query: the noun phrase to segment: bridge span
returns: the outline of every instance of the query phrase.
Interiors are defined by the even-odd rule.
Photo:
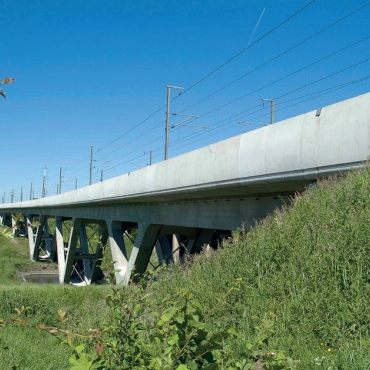
[[[102,256],[102,245],[109,243],[116,272],[116,281],[128,284],[133,272],[141,274],[145,271],[155,247],[159,263],[181,260],[185,255],[199,251],[203,246],[214,242],[216,236],[227,235],[230,231],[242,226],[247,230],[259,219],[264,217],[289,199],[292,194],[303,189],[318,178],[327,176],[363,166],[370,154],[370,93],[368,93],[285,120],[202,148],[171,159],[82,188],[62,194],[34,200],[0,205],[0,223],[4,222],[9,215],[22,214],[29,239],[31,260],[43,259],[41,253],[46,247],[48,258],[58,262],[60,283],[69,283],[74,272],[79,269],[79,274],[86,284],[96,281]],[[88,239],[86,225],[99,225],[100,241],[92,246]],[[138,229],[131,255],[127,256],[124,234],[133,229]],[[50,232],[49,222],[52,218],[55,222],[55,231]],[[11,217],[14,227],[16,219]]]

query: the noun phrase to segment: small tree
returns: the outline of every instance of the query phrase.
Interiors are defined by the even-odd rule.
[[[0,85],[13,83],[16,80],[13,78],[9,78],[5,77],[0,84]],[[0,95],[4,97],[5,99],[6,97],[6,95],[4,91],[0,88]]]

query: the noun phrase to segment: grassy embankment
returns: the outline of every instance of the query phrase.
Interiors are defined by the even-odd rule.
[[[232,293],[224,309],[219,309],[213,321],[227,327],[233,326],[239,329],[243,336],[233,344],[237,352],[243,350],[245,345],[255,334],[255,326],[259,325],[262,318],[267,317],[272,313],[276,315],[274,331],[269,338],[269,349],[284,349],[295,359],[300,360],[299,369],[370,369],[370,168],[348,174],[346,178],[329,181],[324,181],[293,201],[294,205],[276,212],[247,234],[235,232],[234,240],[209,258],[204,257],[185,271],[178,269],[163,275],[158,286],[158,296],[162,288],[168,294],[174,294],[177,288],[187,286],[208,310],[217,305],[217,297],[225,293],[236,278],[242,278],[241,289]]]
[[[94,286],[82,289],[70,286],[60,286],[56,284],[27,284],[20,280],[19,268],[29,265],[39,265],[40,270],[45,267],[45,263],[35,263],[30,261],[28,243],[26,238],[17,238],[9,240],[4,237],[0,237],[0,319],[9,319],[16,316],[15,308],[30,307],[26,314],[30,316],[29,323],[35,325],[42,323],[46,325],[58,325],[57,313],[59,309],[67,312],[69,319],[64,328],[77,332],[85,332],[91,327],[98,327],[105,316],[106,310],[103,297],[108,287]],[[43,369],[66,369],[70,367],[68,361],[71,352],[67,346],[59,345],[57,340],[49,334],[32,328],[7,325],[0,328],[0,369],[25,369],[30,370]]]
[[[345,178],[322,182],[293,201],[294,205],[273,214],[247,234],[240,231],[234,233],[233,240],[222,249],[196,258],[196,263],[190,263],[183,268],[175,266],[162,273],[151,289],[153,304],[161,312],[163,297],[175,297],[178,291],[186,286],[201,303],[206,311],[214,311],[209,320],[210,328],[236,327],[242,336],[231,343],[236,357],[245,349],[245,345],[256,335],[256,328],[264,317],[275,317],[274,330],[269,333],[268,346],[270,350],[282,349],[299,362],[296,369],[370,369],[370,168],[348,174]],[[5,318],[16,307],[26,305],[32,307],[35,322],[56,323],[56,310],[62,308],[70,314],[69,321],[72,329],[79,330],[102,326],[102,313],[106,310],[102,297],[104,293],[99,287],[88,289],[72,289],[67,288],[28,286],[0,287],[1,301],[0,317]],[[55,340],[42,333],[43,344],[33,331],[21,336],[19,332],[29,330],[15,327],[1,330],[0,359],[1,368],[7,369],[10,364],[19,363],[21,369],[59,369],[68,368],[68,354],[61,346],[55,347]],[[218,298],[224,296],[237,279],[241,279],[240,289],[229,293],[227,301],[220,305]],[[33,349],[28,361],[25,352],[28,347]],[[16,356],[14,360],[2,362],[12,353]],[[137,294],[133,290],[125,290],[124,294]],[[40,360],[46,361],[40,366]]]

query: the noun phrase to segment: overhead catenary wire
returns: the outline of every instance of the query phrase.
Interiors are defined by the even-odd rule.
[[[246,77],[269,64],[274,61],[300,46],[309,41],[343,21],[348,18],[352,16],[366,7],[370,5],[370,1],[368,3],[360,7],[348,14],[327,26],[305,39],[289,48],[262,64],[261,64],[252,70],[229,83],[223,86],[210,94],[187,107],[181,111],[181,113],[195,106],[227,88]],[[360,42],[364,40],[358,41]]]
[[[369,62],[370,58],[365,59],[359,62],[346,67],[329,75],[323,77],[312,82],[308,84],[305,84],[299,87],[289,91],[274,98],[274,100],[277,100],[283,97],[308,87],[332,77],[357,66],[364,63]],[[241,114],[252,111],[254,109],[260,108],[260,104],[255,106],[247,109],[240,113],[240,112],[229,117],[219,122],[218,123],[218,124],[224,122],[225,120],[238,118],[242,118],[244,117],[239,117],[240,115]],[[189,135],[181,139],[186,140],[186,138],[193,136],[190,133]],[[217,125],[216,123],[214,126]]]
[[[257,44],[275,31],[288,22],[300,13],[311,5],[316,0],[312,0],[306,4],[291,15],[287,18],[271,29],[262,36],[252,43],[249,42],[247,47],[240,51],[232,57],[212,71],[194,83],[188,88],[171,100],[172,101],[176,99],[181,95],[195,87],[228,64],[233,60],[237,58],[253,46]],[[151,118],[165,108],[165,104],[158,109],[143,120],[107,144],[99,148],[97,152],[102,151],[133,131]],[[67,168],[66,167],[66,171],[76,167],[80,164],[88,161],[90,157],[87,157],[71,167]],[[263,15],[264,11],[263,11],[258,21],[256,26],[250,39],[251,40],[256,29]],[[71,173],[75,174],[76,172]]]
[[[366,80],[370,79],[370,75],[365,77],[343,84],[337,86],[337,88],[329,89],[325,89],[321,91],[330,90],[322,93],[315,96],[315,98],[346,87],[352,84],[358,83]],[[211,133],[209,136],[213,136],[230,128],[225,126],[235,125],[235,117],[224,119],[229,120],[218,128],[224,127],[223,128]],[[304,100],[297,103],[294,103],[288,106],[275,109],[278,111],[285,109],[312,99],[312,97]],[[204,139],[204,137],[197,138],[191,137],[192,143],[200,141]],[[263,114],[262,115],[250,117],[251,120],[255,120],[264,116]],[[302,97],[291,99],[277,104],[277,105],[281,104],[301,98]],[[181,149],[189,144],[184,144],[184,145],[177,147],[177,149]],[[238,118],[244,118],[243,116]],[[182,142],[176,143],[181,144]],[[317,93],[312,93],[313,95]],[[260,109],[260,111],[262,110],[264,109]],[[175,143],[173,145],[177,144]]]
[[[369,35],[342,48],[336,51],[305,66],[299,69],[269,83],[252,91],[237,98],[227,103],[217,107],[203,114],[199,118],[204,118],[205,116],[210,114],[232,104],[257,92],[259,92],[266,88],[271,86],[288,78],[308,68],[344,51],[370,38],[370,35]]]
[[[210,73],[200,80],[191,86],[185,91],[188,91],[206,78],[210,76],[229,62],[247,50],[247,48],[245,48],[245,49],[237,54],[215,70]],[[106,145],[99,149],[99,151],[101,151],[114,143],[130,132],[134,130],[137,126],[134,126],[134,127],[127,131],[123,134]],[[149,119],[162,110],[165,106],[164,104],[163,106],[156,111],[138,124],[139,125],[143,123]],[[90,157],[86,157],[86,158],[74,165],[65,170],[69,172],[72,169],[87,161]],[[161,125],[163,123],[160,123],[153,127],[142,134],[133,139],[132,141],[136,140],[141,137],[146,133],[147,133],[151,131],[155,128]],[[228,105],[232,104],[232,102],[229,103],[225,105],[224,105],[202,115],[201,118],[210,113],[214,111],[222,108]],[[122,146],[118,149],[117,149],[112,152],[105,155],[104,157],[99,157],[102,159],[116,152],[121,148],[124,146]],[[351,13],[352,14],[356,12],[369,5],[370,3],[365,4],[365,5]],[[241,97],[237,99],[239,100],[246,96],[245,95]],[[306,6],[310,5],[313,1],[306,5]],[[76,172],[72,172],[72,174],[76,173],[79,171],[77,170]],[[257,42],[259,41],[257,40],[256,42],[251,45],[252,46]],[[351,15],[347,15],[345,18]],[[307,66],[301,69],[307,68]],[[263,87],[264,89],[267,85]],[[128,155],[131,153],[129,151]],[[329,56],[325,57],[328,58]],[[297,70],[296,72],[293,73],[297,73]],[[223,87],[226,88],[227,86]],[[137,150],[138,148],[134,149]],[[108,171],[109,169],[105,170]],[[315,62],[318,63],[318,61]],[[264,37],[266,36],[265,34]],[[187,109],[190,107],[186,108]],[[146,145],[145,143],[144,146]]]
[[[216,72],[241,55],[250,48],[256,44],[261,41],[275,31],[283,25],[292,19],[304,10],[316,0],[312,0],[297,11],[281,22],[266,33],[257,40],[251,44],[249,42],[247,47],[240,51],[231,58],[219,66],[214,70],[203,77],[188,88],[183,91],[170,101],[173,101],[186,92],[190,90],[205,80]],[[108,147],[122,138],[131,132],[151,118],[167,106],[165,104],[158,109],[143,120],[131,128],[121,135],[99,149],[101,151]],[[264,12],[263,11],[258,21],[256,26],[258,26]],[[253,35],[255,31],[254,28]]]
[[[370,2],[366,4],[334,22],[307,38],[294,45],[283,52],[272,58],[268,61],[258,66],[254,69],[246,74],[242,76],[195,103],[182,110],[181,113],[212,96],[217,93],[252,73],[263,67],[282,56],[288,53],[308,41],[331,28],[364,8],[370,4]],[[370,38],[370,35],[363,38],[332,53],[309,64],[264,86],[257,89],[234,100],[233,101],[218,107],[202,115],[204,117],[209,114],[215,111],[225,107],[267,87],[272,85],[285,79],[329,58],[354,46]],[[103,159],[121,149],[125,145],[123,145],[118,148],[102,157],[100,158]],[[144,133],[148,133],[156,128],[163,123],[158,124]],[[140,138],[144,135],[142,133],[135,138],[130,140],[131,142]],[[143,147],[147,144],[145,144],[141,147]]]
[[[205,76],[194,83],[188,88],[185,89],[182,93],[182,95],[186,93],[218,71],[224,67],[232,61],[241,55],[253,46],[255,45],[264,39],[272,33],[288,22],[304,10],[314,3],[315,0],[312,0],[306,4],[287,18],[271,29],[255,41],[226,61]]]
[[[228,105],[244,98],[255,93],[284,80],[298,73],[319,63],[340,53],[370,38],[370,35],[367,36],[348,45],[325,56],[294,71],[255,90],[238,98],[233,100],[233,101],[218,107],[202,115],[200,118],[202,118],[211,113]],[[113,151],[100,158],[101,160],[106,158],[107,156],[116,152],[121,149],[125,145],[122,145]],[[163,121],[145,132],[147,133],[153,130],[163,124]],[[280,55],[284,54],[288,51],[290,51],[295,47],[301,45],[303,41],[294,46],[283,53],[279,54]],[[135,151],[139,150],[145,147],[149,143],[145,143],[139,147],[134,150]],[[143,137],[142,133],[131,140],[131,142]],[[337,21],[324,29],[327,29],[334,24],[336,24],[340,21]],[[321,33],[321,31],[315,34],[316,36]],[[348,15],[346,17],[342,17],[341,20],[345,19]],[[305,40],[311,39],[311,37]]]
[[[309,86],[316,83],[333,76],[344,71],[359,65],[368,61],[370,59],[365,59],[365,60],[345,68],[341,70],[312,82],[283,94],[283,95],[277,97],[274,99],[278,99],[282,97]],[[296,73],[302,70],[334,55],[340,52],[369,38],[370,36],[369,36],[357,41],[337,51],[332,53],[327,56],[316,61],[304,67],[273,82],[261,88],[261,89]],[[128,160],[122,163],[109,168],[105,171],[108,172],[112,170],[112,169],[116,169],[130,162],[139,158],[143,157],[143,154]],[[125,155],[131,154],[141,148],[137,148],[133,151]],[[236,117],[241,115],[239,113],[232,116],[231,118]],[[257,107],[252,107],[247,110],[248,112],[252,110]],[[189,140],[186,137],[181,139],[181,141]],[[194,137],[190,133],[189,138]],[[159,149],[158,147],[153,150]],[[146,143],[144,146],[148,144]],[[172,143],[171,146],[172,148]]]
[[[327,55],[326,56],[306,65],[276,80],[265,85],[226,104],[227,105],[253,94],[275,84],[284,80],[306,69],[340,53],[370,38],[370,35],[369,35],[346,46]],[[202,119],[207,115],[225,106],[226,105],[221,106],[216,108],[210,111],[205,113],[196,119]],[[146,143],[141,146],[134,149],[132,152],[126,153],[126,155],[141,149],[145,147],[149,143]],[[352,66],[348,67],[351,68],[367,61],[366,60]],[[314,82],[299,88],[300,89],[306,86],[307,87],[312,84],[317,83],[315,80]],[[133,139],[132,141],[142,137],[142,134]],[[345,69],[340,71],[335,73],[335,74],[343,72]],[[326,77],[327,79],[333,75],[330,75]],[[162,124],[161,122],[159,125],[155,126],[155,128]],[[280,98],[279,96],[274,99]],[[155,139],[160,139],[159,137]],[[121,147],[117,149],[118,151]],[[101,157],[102,159],[106,157]]]
[[[307,94],[297,97],[281,102],[277,103],[277,106],[290,102],[308,97],[310,97],[306,99],[282,108],[278,108],[277,111],[279,111],[312,99],[312,95],[315,95],[315,98],[332,92],[346,87],[350,85],[364,81],[370,78],[370,76],[366,76],[352,81],[337,85],[311,93]],[[172,144],[171,143],[171,147],[177,147],[177,149],[187,146],[186,142],[187,142],[191,139],[193,143],[204,139],[204,134],[199,133],[197,134],[190,134],[190,138],[185,138],[179,139]],[[241,112],[236,115],[226,118],[218,123],[224,122],[224,124],[219,126],[217,131],[215,131],[207,136],[212,136],[217,134],[228,129],[229,128],[225,126],[235,125],[235,117],[245,112]],[[139,156],[121,163],[113,167],[116,168],[121,167],[129,163],[133,160],[139,159],[145,155],[139,155]],[[260,111],[264,110],[264,108],[259,108],[258,110],[251,113],[252,114],[257,113]],[[153,149],[156,150],[162,149],[162,147],[157,147]],[[264,115],[251,118],[254,119],[262,117]],[[182,146],[178,146],[179,144],[183,144]],[[244,118],[243,116],[238,118]]]

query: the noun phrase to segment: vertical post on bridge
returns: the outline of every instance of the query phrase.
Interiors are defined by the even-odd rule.
[[[274,114],[275,100],[271,99],[264,99],[263,97],[262,101],[264,102],[267,101],[265,102],[270,102],[271,106],[270,119],[270,124],[273,124],[274,122]]]
[[[59,182],[59,189],[58,194],[61,194],[62,190],[62,167],[60,167],[60,171]]]
[[[166,113],[166,117],[165,136],[165,147],[164,160],[167,160],[168,158],[169,135],[169,131],[170,129],[169,125],[170,117],[170,89],[173,88],[183,90],[185,89],[183,87],[171,86],[168,85],[166,86],[167,90],[167,94]]]

